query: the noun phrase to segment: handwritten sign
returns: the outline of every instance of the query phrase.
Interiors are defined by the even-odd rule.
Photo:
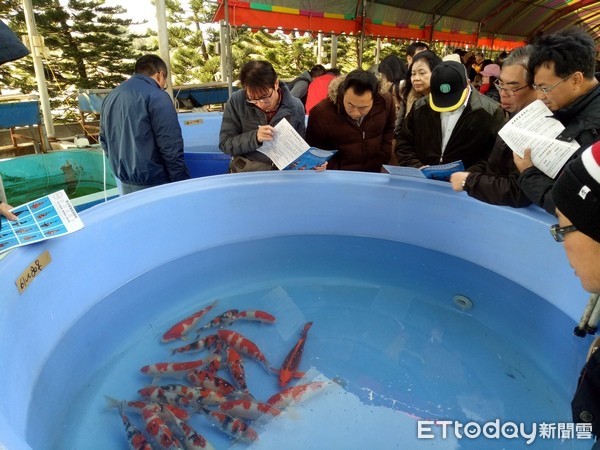
[[[20,294],[22,294],[32,281],[50,264],[51,260],[50,253],[46,250],[27,267],[21,274],[15,282],[15,283]]]

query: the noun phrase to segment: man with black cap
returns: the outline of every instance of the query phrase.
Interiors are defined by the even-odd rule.
[[[431,75],[431,94],[417,101],[405,120],[397,140],[395,151],[399,165],[419,168],[424,166],[442,164],[462,160],[466,169],[471,172],[482,172],[485,168],[486,162],[495,141],[496,135],[504,121],[504,112],[498,103],[484,96],[469,86],[465,66],[455,61],[445,61],[435,67]]]
[[[584,289],[594,294],[600,294],[600,142],[597,142],[583,152],[580,157],[568,164],[553,186],[552,195],[559,223],[551,227],[550,231],[555,240],[563,243],[568,259]],[[582,371],[572,405],[573,419],[577,422],[591,423],[593,432],[597,438],[600,434],[600,351],[595,351],[600,345],[600,338],[596,338],[592,346],[588,360]]]

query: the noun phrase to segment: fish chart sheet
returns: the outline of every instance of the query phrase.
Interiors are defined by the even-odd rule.
[[[57,237],[74,232],[84,227],[84,225],[64,190],[62,190],[18,206],[10,211],[17,216],[17,220],[11,221],[0,215],[0,253],[13,248]]]

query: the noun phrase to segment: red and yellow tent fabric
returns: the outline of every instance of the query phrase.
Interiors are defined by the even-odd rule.
[[[596,0],[549,0],[527,1],[504,0],[498,1],[425,0],[260,0],[253,2],[231,0],[227,2],[229,21],[232,26],[317,32],[328,34],[363,34],[368,36],[428,41],[439,41],[479,47],[509,50],[531,40],[536,34],[556,31],[571,26],[582,26],[600,42],[600,2]],[[214,21],[222,20],[225,15],[223,0],[219,0],[219,7]]]

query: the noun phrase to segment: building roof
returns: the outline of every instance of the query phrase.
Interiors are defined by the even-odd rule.
[[[510,49],[532,40],[537,34],[554,32],[572,26],[584,27],[600,44],[600,2],[596,0],[539,0],[535,1],[515,0],[485,1],[441,0],[258,0],[257,2],[229,1],[229,21],[232,25],[259,28],[293,30],[342,34],[357,34],[364,30],[365,35],[382,37],[429,41],[440,41],[465,45],[502,49]],[[214,20],[224,19],[223,0],[219,0],[220,5]]]

